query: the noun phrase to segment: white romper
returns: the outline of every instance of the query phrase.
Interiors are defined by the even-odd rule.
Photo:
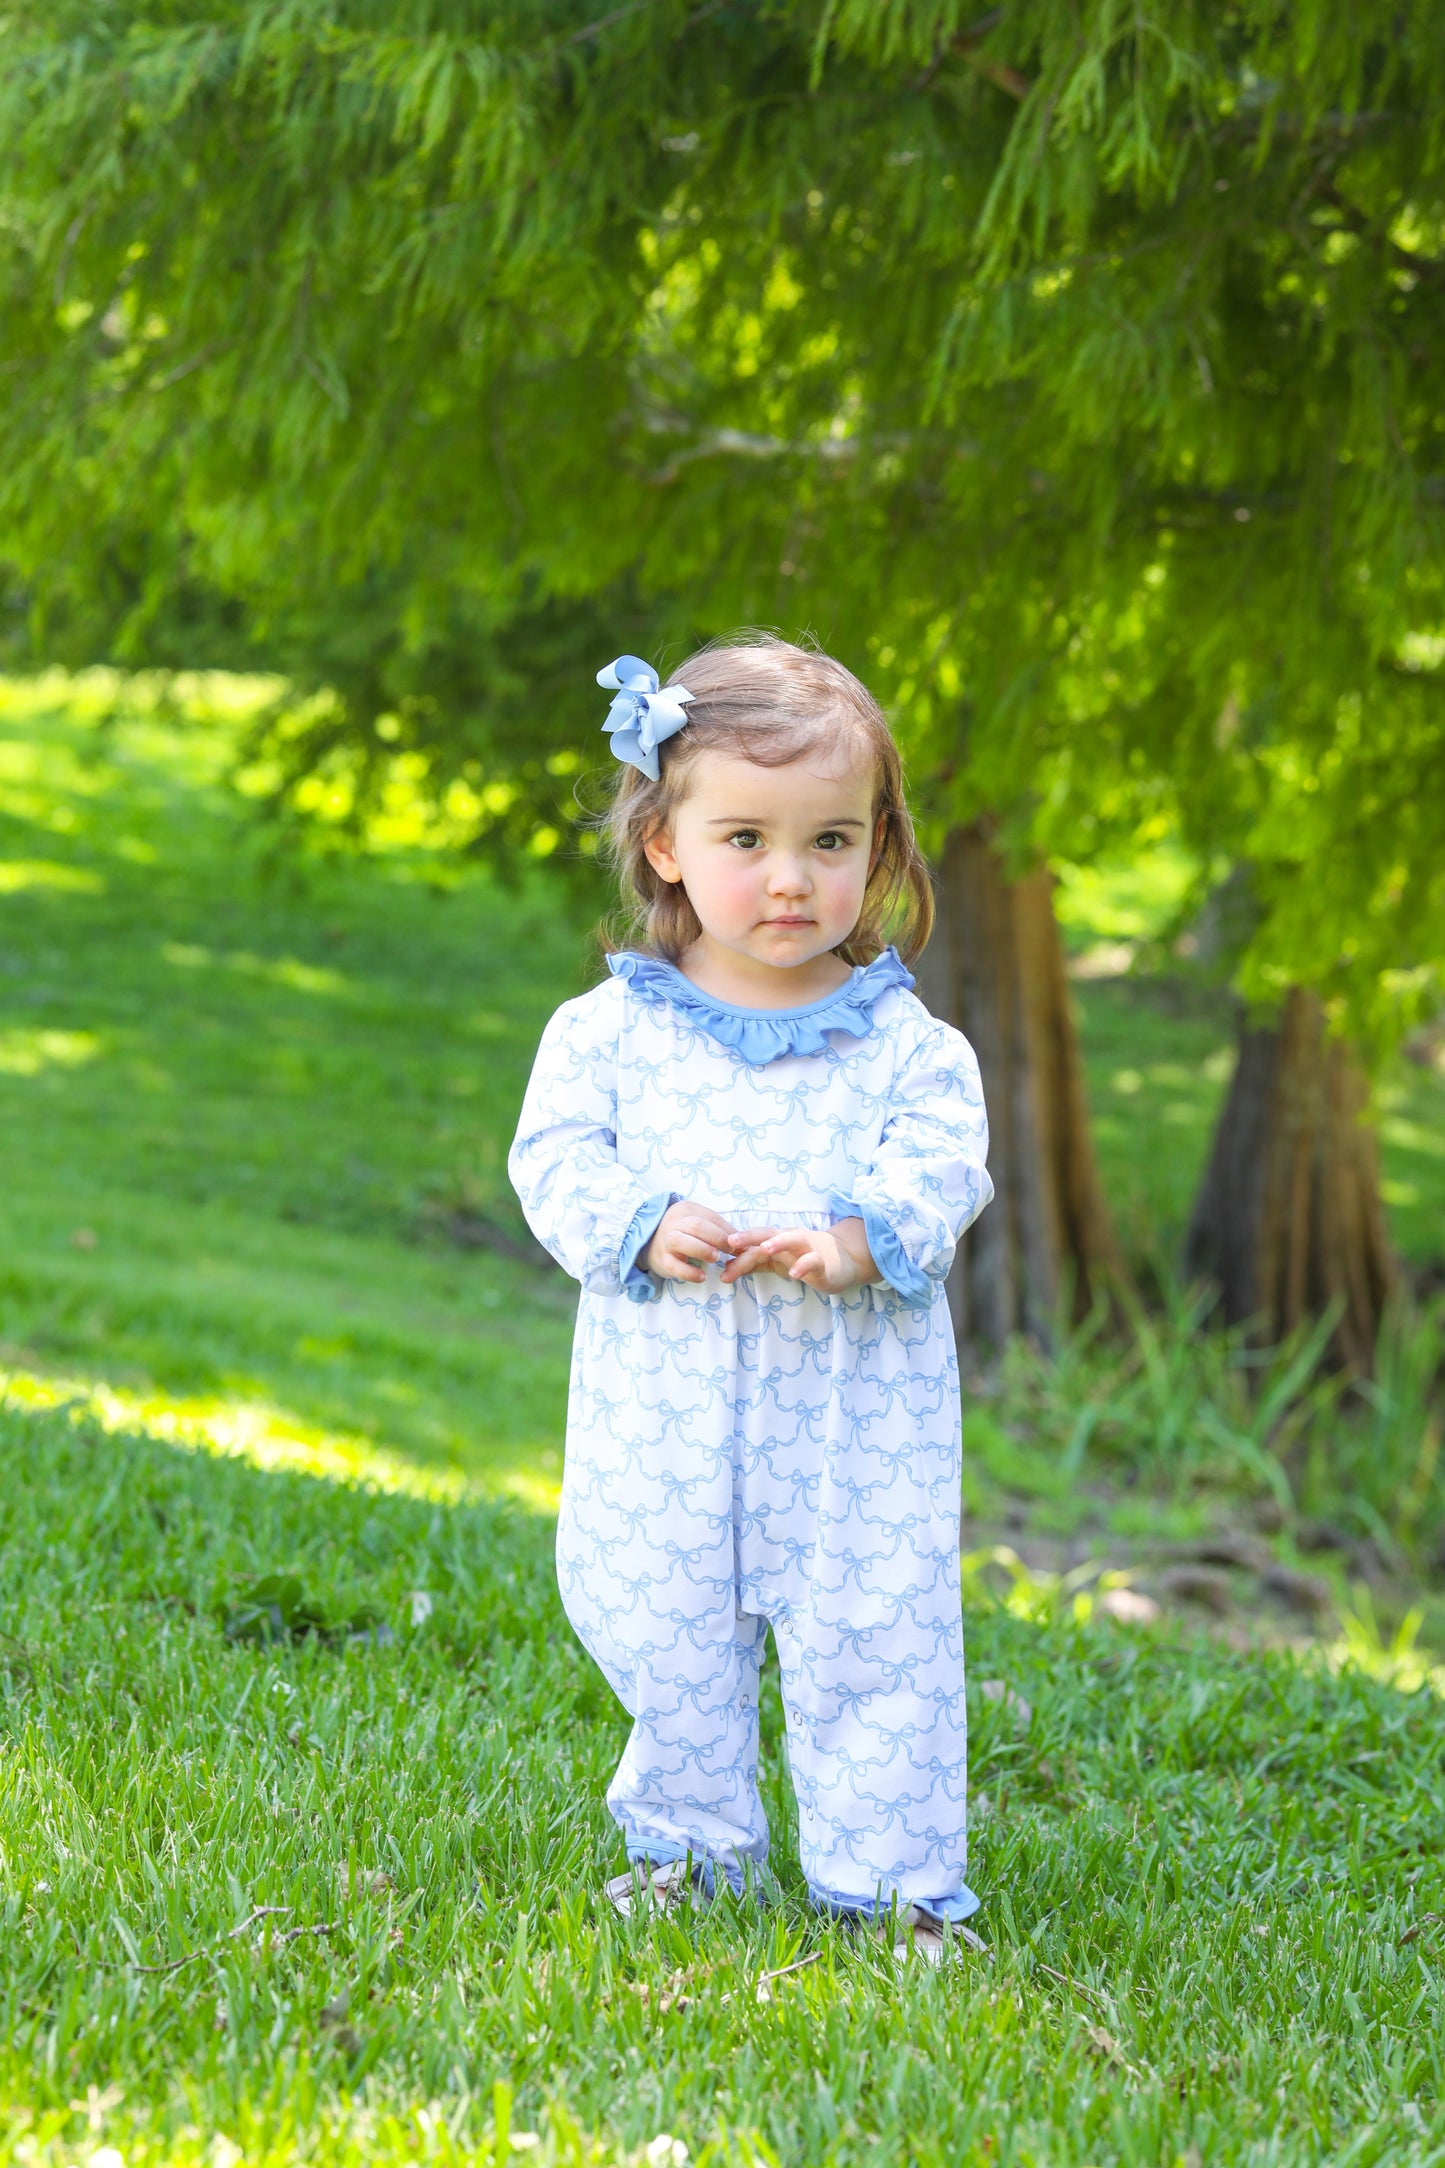
[[[767,1625],[778,1650],[804,1871],[816,1902],[866,1912],[895,1900],[960,1920],[978,1904],[966,1887],[966,1723],[959,1571],[960,1409],[952,1330],[942,1288],[960,1233],[988,1203],[987,1126],[976,1061],[966,1039],[925,1011],[892,949],[827,999],[793,1011],[746,1011],[712,1000],[671,965],[638,955],[612,956],[609,980],[556,1012],[542,1038],[508,1165],[530,1226],[582,1290],[574,1347],[557,1557],[566,1614],[635,1721],[607,1800],[635,1860],[706,1859],[734,1880],[766,1859],[768,1834],[757,1785],[757,1687]],[[837,1297],[766,1272],[725,1287],[712,1267],[704,1284],[656,1281],[635,1264],[668,1204],[681,1198],[711,1206],[735,1227],[825,1225],[861,1215],[881,1280]]]

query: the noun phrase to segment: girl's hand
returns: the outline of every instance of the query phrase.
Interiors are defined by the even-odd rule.
[[[792,1229],[754,1229],[731,1235],[732,1260],[721,1275],[729,1283],[753,1272],[771,1270],[802,1282],[822,1293],[841,1294],[879,1279],[879,1270],[868,1246],[863,1219],[853,1216],[826,1230]]]
[[[733,1229],[710,1208],[692,1201],[683,1201],[668,1207],[638,1261],[642,1269],[666,1280],[702,1282],[706,1277],[704,1266],[729,1258],[734,1237]]]

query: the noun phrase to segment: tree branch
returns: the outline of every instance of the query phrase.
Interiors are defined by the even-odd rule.
[[[948,47],[978,73],[1020,103],[1028,97],[1033,87],[1029,79],[1006,63],[975,50],[1002,20],[1006,11],[998,6],[965,30],[956,34]]]
[[[232,342],[219,339],[214,339],[208,342],[193,355],[147,385],[147,390],[153,393],[163,392],[193,373]]]
[[[627,0],[627,4],[616,7],[610,12],[567,36],[562,42],[568,46],[583,44],[599,36],[607,29],[648,6],[655,4],[655,0]]]
[[[649,477],[654,484],[665,485],[673,481],[684,466],[708,457],[726,456],[763,460],[790,456],[807,457],[840,464],[856,457],[866,442],[871,447],[896,450],[914,441],[905,432],[862,439],[856,437],[794,440],[722,426],[706,433],[674,454],[672,458]],[[660,418],[646,425],[658,431],[669,425]]]

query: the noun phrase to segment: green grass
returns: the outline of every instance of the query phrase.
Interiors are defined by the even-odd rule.
[[[717,2163],[1387,2163],[1445,2160],[1440,2094],[1445,1704],[1355,1622],[1360,1666],[1115,1627],[1045,1577],[1015,1572],[1006,1606],[972,1579],[973,1864],[991,1955],[936,1978],[844,1941],[802,1904],[773,1680],[765,1692],[765,1778],[784,1896],[777,1908],[627,1928],[597,1907],[618,1848],[601,1799],[626,1723],[562,1620],[549,1559],[572,1302],[566,1285],[505,1251],[522,1236],[501,1165],[539,1024],[585,970],[583,929],[540,881],[509,894],[411,848],[363,861],[278,854],[222,784],[237,689],[202,683],[168,716],[147,687],[99,680],[9,687],[0,698],[0,1360],[11,1399],[0,1415],[0,2158],[44,2168],[153,2163],[549,2161],[677,2165],[664,2132]],[[1269,1455],[1309,1512],[1322,1507],[1308,1441],[1265,1432],[1229,1347],[1167,1327],[1124,1348],[1077,1344],[1051,1365],[1021,1350],[970,1414],[971,1482],[1030,1493],[1049,1525],[1193,1530],[1217,1500],[1269,1492]],[[1223,1075],[1221,1018],[1143,981],[1079,988],[1104,1171],[1131,1244],[1155,1254],[1181,1221]],[[1352,1439],[1351,1494],[1403,1545],[1399,1496],[1426,1512],[1431,1346],[1417,1335]],[[1400,1239],[1439,1254],[1439,1077],[1405,1069],[1386,1171],[1428,1203]],[[335,1633],[268,1648],[226,1638],[249,1578],[288,1571]],[[997,1678],[1028,1699],[1027,1722],[977,1688]],[[392,1638],[345,1638],[345,1621],[379,1614]],[[1148,869],[1113,909],[1155,907]],[[809,1958],[758,2001],[761,1973]]]
[[[981,1608],[969,1617],[972,1679],[1004,1678],[1032,1705],[1029,1719],[973,1692],[973,1867],[992,1953],[939,1978],[853,1946],[802,1902],[772,1685],[766,1697],[766,1785],[784,1891],[776,1909],[625,1927],[598,1908],[597,1887],[618,1856],[600,1796],[625,1723],[560,1616],[545,1520],[516,1506],[427,1504],[15,1412],[0,1413],[0,1686],[1,2090],[16,2158],[64,2163],[92,2148],[85,2103],[127,2161],[197,2160],[220,2134],[253,2160],[416,2161],[457,2152],[507,2158],[494,2130],[498,2084],[514,2127],[541,2134],[541,2159],[616,2161],[667,2131],[704,2159],[809,2163],[1410,2162],[1442,2157],[1445,1709],[1438,1698],[1272,1657]],[[218,1622],[248,1575],[284,1566],[336,1621],[366,1605],[394,1622],[391,1646],[234,1646]],[[758,2002],[759,1975],[813,1957]],[[410,1591],[432,1596],[432,1616],[412,1627]],[[285,1908],[236,1935],[258,1906]]]
[[[0,1208],[0,1359],[16,1371],[88,1379],[209,1411],[268,1409],[278,1434],[359,1436],[496,1483],[555,1481],[572,1300],[560,1280],[446,1240],[453,1223],[525,1236],[504,1176],[505,1150],[538,1031],[556,1001],[580,980],[582,936],[549,895],[460,880],[415,854],[364,863],[267,856],[267,840],[219,781],[231,733],[201,700],[188,727],[165,722],[103,681],[90,691],[14,686],[0,707],[0,1127],[11,1141]]]

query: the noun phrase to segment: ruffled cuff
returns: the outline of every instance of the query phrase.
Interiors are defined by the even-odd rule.
[[[656,1292],[655,1282],[636,1263],[650,1241],[667,1209],[679,1199],[677,1193],[665,1193],[649,1199],[638,1208],[622,1237],[618,1255],[618,1276],[622,1290],[631,1300],[641,1303],[652,1299]]]
[[[903,1899],[895,1892],[880,1891],[870,1897],[857,1897],[840,1894],[818,1884],[810,1884],[810,1894],[816,1903],[835,1917],[883,1918],[896,1909],[900,1924],[906,1922],[909,1914],[922,1914],[936,1921],[961,1924],[980,1910],[981,1900],[967,1885],[960,1883],[954,1893],[940,1898]]]
[[[966,1885],[961,1884],[955,1893],[941,1898],[914,1899],[914,1909],[941,1921],[960,1924],[972,1917],[980,1909],[981,1899]]]
[[[909,1309],[924,1313],[931,1308],[938,1290],[936,1283],[908,1258],[892,1225],[876,1207],[835,1196],[830,1198],[830,1209],[837,1219],[857,1217],[862,1219],[869,1248],[883,1280],[889,1285]]]

